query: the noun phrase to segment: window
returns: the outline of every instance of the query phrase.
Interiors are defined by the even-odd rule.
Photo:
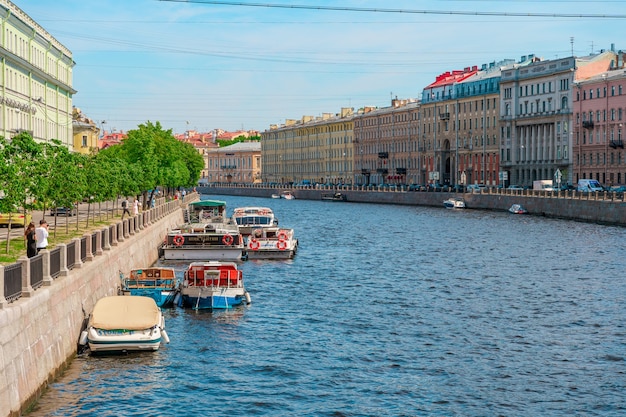
[[[85,148],[87,147],[87,137],[88,136],[84,135],[82,137],[82,147]]]

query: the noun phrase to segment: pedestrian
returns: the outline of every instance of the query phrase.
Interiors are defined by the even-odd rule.
[[[124,219],[124,215],[127,214],[128,214],[130,218],[129,204],[128,200],[126,197],[122,202],[121,204],[123,209],[122,217],[122,221]]]
[[[186,191],[184,188],[182,191],[182,195],[183,201],[186,195]]]
[[[155,208],[156,204],[156,201],[154,196],[151,201],[151,208]]]
[[[43,218],[39,223],[39,227],[35,228],[36,240],[36,248],[38,254],[42,250],[47,248],[48,244],[48,238],[49,234],[47,222]]]
[[[133,212],[135,216],[139,214],[139,201],[135,198],[133,206]]]
[[[26,246],[27,248],[27,257],[30,258],[36,255],[38,251],[37,250],[37,239],[35,229],[35,224],[31,221],[25,231],[25,238],[27,242]]]

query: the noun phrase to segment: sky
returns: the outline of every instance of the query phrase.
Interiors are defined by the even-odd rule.
[[[266,0],[216,1],[208,0],[13,0],[15,4],[71,51],[75,64],[73,75],[73,104],[106,131],[128,131],[149,121],[179,134],[191,129],[206,133],[214,129],[264,131],[287,120],[338,112],[343,108],[388,107],[392,98],[421,98],[421,91],[443,72],[521,57],[530,54],[547,59],[588,55],[606,49],[626,50],[626,1],[492,0],[475,1],[465,0]]]

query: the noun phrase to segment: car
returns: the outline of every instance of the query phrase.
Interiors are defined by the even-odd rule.
[[[427,188],[423,185],[419,184],[410,184],[408,187],[408,191],[425,191],[426,189]]]
[[[8,227],[10,222],[12,227],[24,227],[32,221],[32,215],[28,214],[24,215],[24,213],[11,212],[13,213],[0,213],[0,227]]]
[[[518,185],[511,185],[507,187],[507,189],[514,190],[523,190],[523,187]]]
[[[476,193],[481,193],[486,190],[486,186],[482,184],[469,184],[467,187],[467,192]]]
[[[79,207],[75,206],[73,208],[67,207],[62,207],[52,208],[50,211],[50,215],[53,216],[67,216],[65,217],[76,215],[78,214],[78,208]]]
[[[610,192],[621,193],[622,193],[626,192],[626,186],[624,185],[620,186],[615,186],[610,188]]]
[[[465,190],[465,188],[463,184],[456,184],[450,187],[450,191],[458,193],[463,193]]]

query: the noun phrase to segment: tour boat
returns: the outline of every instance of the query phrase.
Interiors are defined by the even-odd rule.
[[[264,207],[238,207],[240,208],[235,208],[233,216],[231,218],[237,225],[240,233],[245,237],[250,235],[253,229],[269,227],[275,227],[278,225],[278,221],[275,217],[273,212],[270,208]]]
[[[212,260],[235,261],[241,260],[244,252],[244,240],[235,222],[225,217],[226,203],[222,201],[204,200],[188,204],[188,208],[184,212],[185,224],[168,232],[163,243],[159,249],[159,256],[166,260]]]
[[[272,227],[270,228],[260,228],[253,230],[251,234],[247,239],[247,259],[292,259],[296,253],[298,245],[298,241],[294,236],[294,230],[285,228]]]
[[[169,338],[165,330],[165,322],[160,309],[152,298],[143,296],[109,296],[97,301],[89,318],[87,328],[81,334],[79,344],[88,346],[92,353],[106,353],[140,351],[154,351],[158,350],[162,342],[169,343]]]
[[[528,214],[528,211],[520,204],[513,204],[509,209],[508,211],[511,213],[516,214]]]
[[[290,191],[283,191],[280,196],[282,199],[293,200],[296,198],[294,194]]]
[[[465,208],[466,206],[464,201],[463,198],[459,197],[453,197],[444,201],[443,203],[446,208],[454,209],[458,209]]]
[[[181,295],[179,303],[180,306],[195,309],[228,309],[237,306],[250,303],[250,297],[243,284],[243,275],[235,262],[223,262],[212,261],[208,262],[192,262],[185,272],[180,291]]]
[[[148,268],[140,268],[131,270],[129,276],[125,276],[120,271],[121,281],[121,295],[146,296],[155,300],[156,304],[160,307],[171,307],[178,290],[178,284],[174,268],[162,267],[150,267]]]

